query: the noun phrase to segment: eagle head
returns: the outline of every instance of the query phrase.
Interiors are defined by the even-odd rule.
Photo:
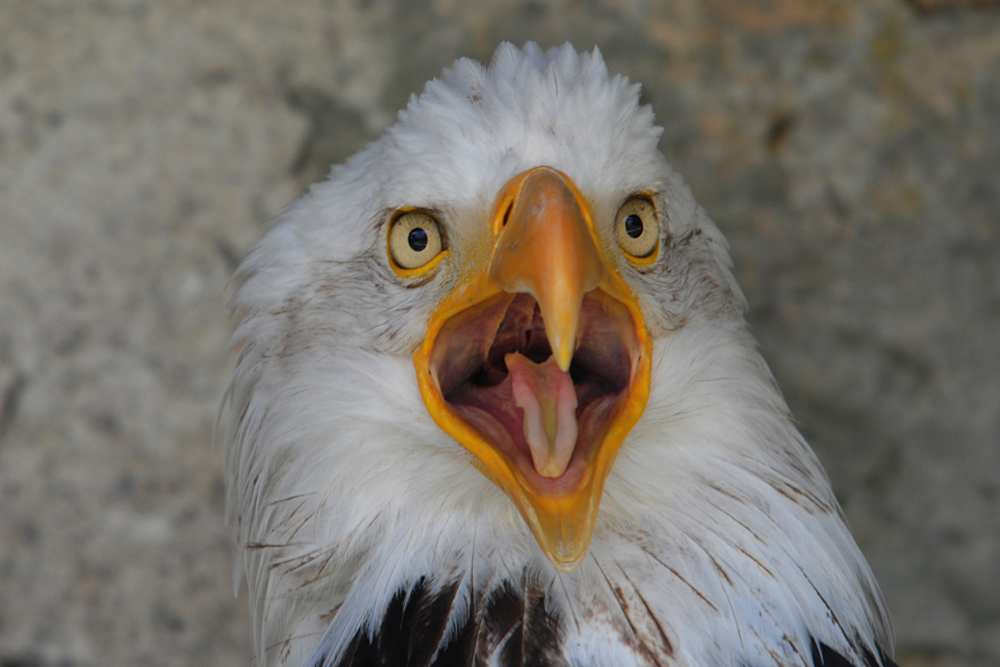
[[[689,655],[726,658],[717,664],[749,664],[740,623],[752,634],[766,611],[774,622],[760,627],[761,644],[807,655],[821,645],[851,656],[888,646],[888,627],[878,590],[845,527],[822,470],[788,418],[787,408],[745,328],[745,301],[733,278],[725,240],[656,148],[661,130],[629,80],[609,74],[600,54],[503,44],[488,68],[462,58],[409,103],[396,124],[281,213],[238,270],[238,360],[232,380],[225,458],[229,506],[250,590],[258,657],[274,664],[369,664],[354,656],[384,631],[388,619],[430,599],[415,618],[441,617],[439,628],[411,634],[408,665],[423,641],[437,657],[470,627],[489,628],[504,591],[520,591],[521,629],[553,627],[551,655],[635,655],[636,664],[682,664],[679,635],[701,623],[720,629],[682,644]],[[500,656],[507,641],[480,628],[472,655]],[[833,613],[853,636],[812,627]],[[528,622],[529,600],[540,600],[549,625]]]

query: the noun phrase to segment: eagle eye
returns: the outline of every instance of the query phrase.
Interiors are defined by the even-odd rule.
[[[650,261],[655,257],[659,239],[659,223],[657,213],[652,201],[645,197],[634,197],[625,202],[617,213],[615,223],[615,236],[619,245],[628,258],[635,260],[645,260]]]
[[[395,217],[391,223],[388,242],[389,252],[394,268],[407,272],[425,267],[443,252],[444,244],[440,223],[431,215],[422,211],[406,211]]]

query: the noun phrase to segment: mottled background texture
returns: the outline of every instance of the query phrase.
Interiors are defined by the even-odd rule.
[[[215,411],[226,377],[226,281],[267,220],[330,167],[380,133],[412,93],[459,55],[487,59],[500,40],[600,47],[611,69],[638,81],[665,131],[660,146],[731,241],[737,274],[749,298],[751,326],[806,435],[820,454],[855,534],[879,578],[894,617],[902,667],[989,667],[1000,663],[1000,8],[984,6],[927,12],[904,0],[484,0],[0,0],[0,667],[248,664],[246,600],[233,598],[219,456],[210,446]]]

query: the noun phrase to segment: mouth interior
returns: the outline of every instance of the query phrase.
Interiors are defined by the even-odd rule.
[[[544,477],[536,471],[525,432],[523,411],[515,403],[506,355],[518,353],[534,364],[543,364],[553,355],[538,302],[529,294],[504,294],[457,315],[446,322],[436,338],[432,358],[432,369],[448,408],[469,423],[520,472],[525,481],[538,492],[554,495],[566,494],[579,487],[589,473],[588,464],[596,453],[597,447],[615,417],[616,409],[627,398],[638,347],[631,316],[623,304],[596,289],[583,297],[576,349],[569,369],[577,404],[575,412],[578,428],[576,443],[564,472],[556,477]]]

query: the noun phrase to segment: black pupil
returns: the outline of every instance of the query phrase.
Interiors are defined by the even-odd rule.
[[[424,251],[428,244],[428,234],[423,228],[413,228],[408,235],[408,244],[413,251],[418,252]]]
[[[643,223],[641,219],[638,215],[632,214],[627,217],[625,221],[625,230],[628,236],[634,239],[639,237],[643,232]]]

